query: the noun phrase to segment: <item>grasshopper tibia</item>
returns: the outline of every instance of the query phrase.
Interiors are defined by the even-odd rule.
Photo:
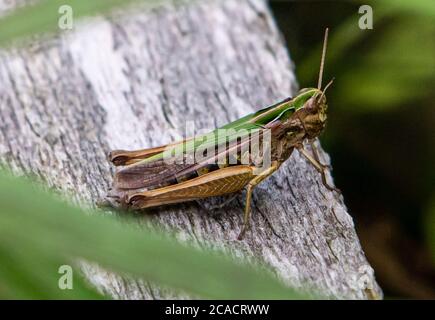
[[[329,168],[329,166],[321,163],[317,152],[317,149],[313,142],[309,142],[312,149],[313,155],[312,157],[306,150],[305,150],[303,146],[297,148],[300,153],[312,164],[321,175],[324,186],[329,190],[337,192],[339,194],[341,194],[341,190],[335,187],[336,186],[331,186],[328,182],[326,172]]]

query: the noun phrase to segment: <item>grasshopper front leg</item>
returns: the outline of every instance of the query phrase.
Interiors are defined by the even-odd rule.
[[[254,178],[248,183],[247,188],[247,192],[245,208],[244,215],[244,223],[241,231],[238,237],[238,240],[242,240],[249,226],[250,219],[251,215],[251,208],[250,208],[253,189],[254,189],[256,185],[257,185],[275,172],[279,167],[279,166],[278,162],[273,162],[271,167],[270,167]]]
[[[313,142],[309,142],[313,152],[313,156],[312,156],[305,150],[303,146],[299,147],[298,146],[298,151],[312,164],[321,175],[324,186],[329,190],[334,191],[340,194],[341,193],[340,189],[330,185],[327,180],[326,171],[329,167],[329,166],[322,164],[318,155],[317,149],[314,144]]]

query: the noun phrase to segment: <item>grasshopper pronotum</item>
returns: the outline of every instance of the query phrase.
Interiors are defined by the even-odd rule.
[[[122,167],[115,173],[114,184],[111,196],[123,206],[132,209],[140,209],[222,195],[237,192],[246,187],[247,192],[243,226],[238,239],[241,239],[249,226],[251,197],[254,187],[275,172],[284,161],[288,159],[295,148],[321,173],[324,185],[330,190],[339,191],[328,184],[325,173],[328,167],[321,163],[313,140],[320,135],[325,126],[327,106],[325,92],[330,83],[322,90],[322,81],[328,34],[326,28],[317,88],[302,89],[296,97],[289,98],[221,127],[218,138],[218,129],[210,133],[160,147],[135,151],[116,150],[110,153],[109,158],[114,165]],[[207,155],[198,160],[194,154],[207,146]],[[264,163],[267,154],[270,161],[268,166],[259,168],[258,163]],[[304,148],[304,140],[311,144],[312,155]],[[256,147],[262,149],[262,152],[252,152]],[[267,142],[265,136],[270,136]]]

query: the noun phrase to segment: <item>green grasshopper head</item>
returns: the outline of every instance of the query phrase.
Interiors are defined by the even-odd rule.
[[[309,88],[301,90],[299,94],[295,98],[295,100],[301,100],[301,105],[295,112],[293,119],[301,123],[302,126],[308,139],[312,139],[320,135],[326,124],[327,116],[327,104],[326,97],[323,91],[316,88]]]
[[[320,135],[326,124],[327,116],[327,103],[325,93],[328,87],[332,84],[333,80],[328,83],[322,91],[322,82],[328,35],[328,28],[326,28],[325,33],[322,53],[319,76],[317,88],[302,89],[295,99],[303,99],[299,104],[301,107],[295,111],[295,115],[301,122],[307,138],[312,139]]]
[[[320,68],[318,84],[318,88],[307,88],[300,90],[298,94],[292,99],[292,105],[294,112],[289,118],[283,118],[282,131],[286,132],[288,140],[296,142],[306,138],[311,139],[318,137],[326,125],[327,115],[327,103],[325,93],[327,89],[332,83],[332,80],[322,90],[322,80],[324,65],[328,33],[328,29],[326,29]]]

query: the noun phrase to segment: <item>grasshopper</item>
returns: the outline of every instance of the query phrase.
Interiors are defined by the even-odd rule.
[[[238,239],[242,239],[249,225],[251,212],[250,206],[253,189],[262,181],[274,173],[290,156],[295,148],[321,173],[323,183],[329,190],[340,191],[327,182],[326,174],[328,167],[320,162],[317,149],[313,143],[325,127],[327,116],[327,106],[325,92],[332,81],[322,90],[322,81],[328,34],[328,28],[325,33],[317,88],[302,89],[295,97],[289,98],[226,125],[206,135],[198,136],[167,145],[154,148],[132,151],[116,150],[109,153],[109,160],[116,166],[120,166],[115,175],[110,197],[115,198],[118,203],[128,209],[141,209],[163,205],[195,200],[234,193],[246,188],[246,200],[243,223]],[[205,146],[214,151],[198,160],[191,161],[197,151]],[[267,154],[270,159],[270,164],[259,169],[258,163],[263,161]],[[218,138],[217,130],[232,131],[224,136],[224,140]],[[306,140],[311,146],[312,154],[303,148]],[[256,145],[252,145],[254,133],[257,134]],[[263,150],[254,154],[253,150],[255,146]],[[268,143],[264,142],[267,132],[270,138]],[[178,152],[178,156],[173,155]]]

